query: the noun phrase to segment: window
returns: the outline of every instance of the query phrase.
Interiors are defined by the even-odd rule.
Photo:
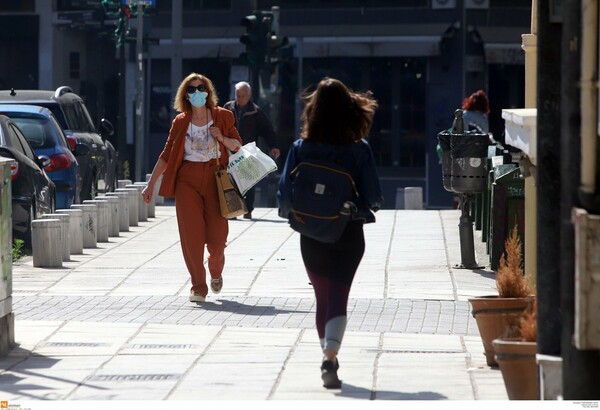
[[[16,138],[15,144],[16,145],[12,146],[21,152],[30,159],[35,162],[35,155],[29,144],[24,136],[18,128],[13,124],[11,124],[11,128],[13,131]]]
[[[22,0],[20,1],[4,1],[0,2],[0,12],[35,12],[35,0]]]
[[[72,79],[76,80],[80,78],[80,53],[78,52],[70,52],[69,57],[69,78]]]
[[[182,4],[182,8],[184,11],[205,10],[231,10],[232,6],[231,4],[232,0],[183,0]],[[172,10],[172,2],[160,1],[156,1],[156,11],[169,12]]]

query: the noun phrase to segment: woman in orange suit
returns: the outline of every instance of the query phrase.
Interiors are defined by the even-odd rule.
[[[215,173],[217,169],[217,160],[222,166],[227,167],[229,152],[239,151],[242,140],[234,125],[235,121],[232,111],[217,107],[217,96],[211,80],[201,74],[191,73],[180,84],[174,102],[174,109],[179,112],[173,121],[166,144],[158,159],[146,188],[141,193],[146,204],[151,200],[156,182],[163,175],[159,193],[163,197],[175,197],[176,211],[182,250],[186,265],[191,277],[191,288],[189,298],[191,302],[204,302],[208,293],[208,289],[204,264],[204,246],[208,251],[208,267],[211,279],[210,286],[213,293],[217,294],[221,291],[223,284],[222,273],[225,261],[224,251],[228,234],[228,220],[221,216]]]

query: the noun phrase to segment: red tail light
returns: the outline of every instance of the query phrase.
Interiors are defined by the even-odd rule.
[[[67,136],[67,138],[71,151],[74,151],[76,146],[77,142],[75,138],[76,137],[71,136]]]
[[[19,174],[19,166],[18,162],[12,162],[11,165],[11,181],[15,181]]]
[[[49,172],[54,171],[58,171],[63,170],[69,168],[71,164],[71,160],[68,155],[64,154],[57,154],[50,157],[50,164],[44,169]]]

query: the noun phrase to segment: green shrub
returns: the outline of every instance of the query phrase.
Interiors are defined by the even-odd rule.
[[[13,262],[18,260],[24,256],[25,255],[24,242],[24,241],[20,239],[16,239],[13,241],[12,252],[12,256]]]

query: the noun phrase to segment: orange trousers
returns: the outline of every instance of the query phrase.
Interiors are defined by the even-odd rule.
[[[215,173],[217,169],[215,161],[203,162],[184,161],[178,172],[176,181],[175,194],[176,211],[182,250],[185,262],[191,277],[191,290],[205,296],[208,292],[204,262],[204,247],[206,246],[209,254],[208,259],[208,267],[211,278],[216,279],[221,276],[225,261],[224,251],[228,234],[228,220],[221,216]]]

